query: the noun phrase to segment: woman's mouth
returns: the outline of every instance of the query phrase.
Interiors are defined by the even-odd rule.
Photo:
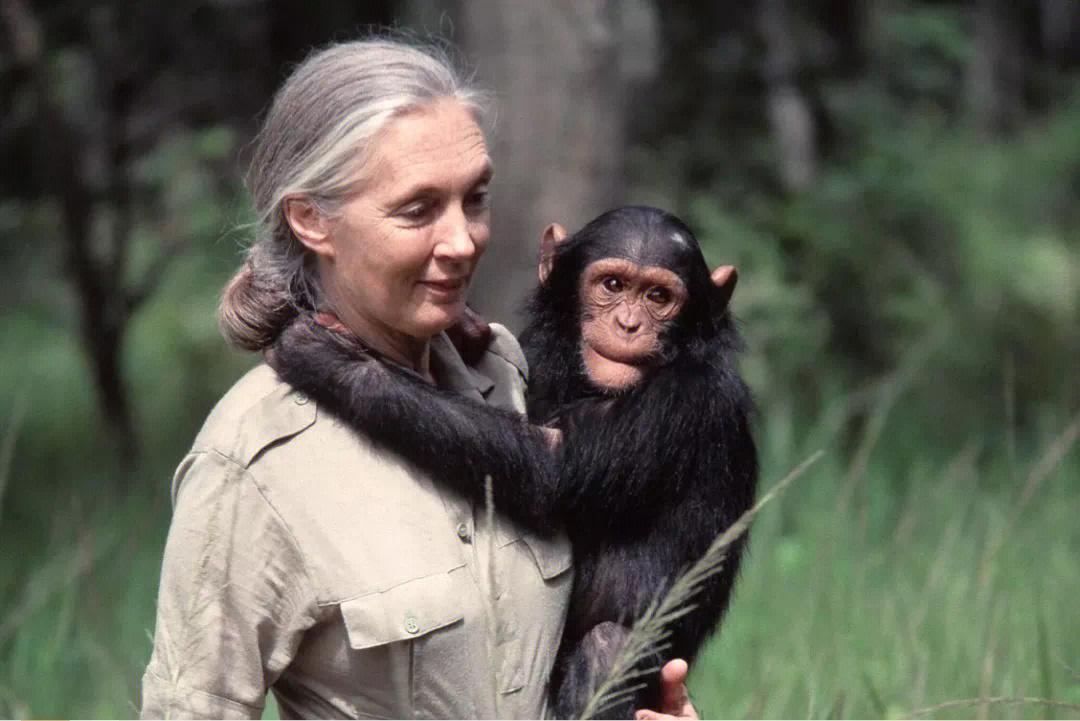
[[[420,282],[424,286],[437,298],[454,299],[466,289],[468,285],[468,277],[452,279],[426,280]]]

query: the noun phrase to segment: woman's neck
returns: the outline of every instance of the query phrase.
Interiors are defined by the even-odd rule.
[[[421,340],[370,322],[361,316],[352,317],[348,314],[324,313],[324,317],[335,319],[341,325],[337,329],[354,335],[367,347],[375,351],[385,358],[414,372],[430,382],[434,382],[430,362],[430,339]]]

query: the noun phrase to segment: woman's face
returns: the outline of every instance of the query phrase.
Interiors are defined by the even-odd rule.
[[[324,288],[341,321],[378,349],[408,351],[450,326],[461,316],[476,264],[488,244],[490,228],[487,189],[493,171],[483,136],[472,114],[455,100],[441,100],[391,120],[376,137],[370,172],[336,217],[326,222],[327,235],[320,267]]]

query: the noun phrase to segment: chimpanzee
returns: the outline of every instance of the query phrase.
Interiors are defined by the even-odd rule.
[[[674,216],[652,208],[631,207],[609,211],[568,239],[558,226],[549,227],[542,242],[540,285],[530,303],[532,319],[521,340],[531,367],[529,410],[532,421],[560,428],[564,440],[555,460],[547,434],[521,418],[439,390],[394,364],[373,362],[376,354],[348,336],[323,327],[315,315],[301,315],[278,338],[268,358],[283,378],[376,443],[407,458],[436,480],[482,503],[486,476],[491,475],[495,508],[518,523],[543,533],[565,528],[573,544],[576,568],[569,615],[551,683],[557,716],[577,716],[592,689],[604,676],[635,618],[753,502],[758,460],[749,427],[752,403],[746,386],[731,368],[731,356],[740,342],[726,306],[731,286],[710,275],[693,233]],[[692,660],[726,608],[744,542],[731,548],[726,566],[695,599],[695,609],[676,622],[665,657]],[[654,702],[655,683],[645,692],[603,712],[609,717],[625,716]]]
[[[631,624],[680,572],[703,554],[712,540],[753,504],[758,460],[750,429],[751,402],[748,389],[731,367],[731,355],[741,344],[726,306],[730,291],[717,273],[711,278],[693,233],[674,216],[653,208],[629,207],[607,212],[567,239],[559,226],[549,227],[542,242],[539,286],[530,304],[532,320],[520,339],[530,365],[529,415],[532,422],[553,425],[564,431],[564,442],[556,486],[561,489],[561,516],[575,551],[576,577],[566,629],[553,676],[556,716],[569,719],[581,711],[595,683],[604,677]],[[695,599],[696,609],[675,624],[667,657],[693,658],[726,609],[742,548],[742,541],[729,555],[726,569]],[[640,696],[603,712],[612,717],[625,717],[650,699]]]

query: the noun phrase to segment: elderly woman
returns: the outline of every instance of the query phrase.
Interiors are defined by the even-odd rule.
[[[143,679],[143,717],[258,717],[270,688],[284,717],[539,717],[544,713],[547,681],[563,626],[572,576],[570,549],[563,538],[535,536],[498,517],[490,528],[483,508],[438,487],[403,460],[374,446],[288,386],[264,363],[247,374],[217,404],[173,478],[174,513],[164,557],[153,654]],[[502,326],[492,325],[492,341],[477,362],[467,365],[443,332],[461,318],[472,275],[489,241],[488,187],[493,171],[480,124],[483,102],[435,53],[392,41],[368,40],[335,45],[300,64],[278,93],[258,137],[248,181],[260,220],[257,240],[223,296],[220,315],[227,340],[247,350],[266,350],[298,313],[319,313],[324,322],[358,338],[386,363],[396,363],[439,387],[515,413],[524,413],[525,363],[515,340]],[[682,712],[684,665],[666,669],[671,711]]]

